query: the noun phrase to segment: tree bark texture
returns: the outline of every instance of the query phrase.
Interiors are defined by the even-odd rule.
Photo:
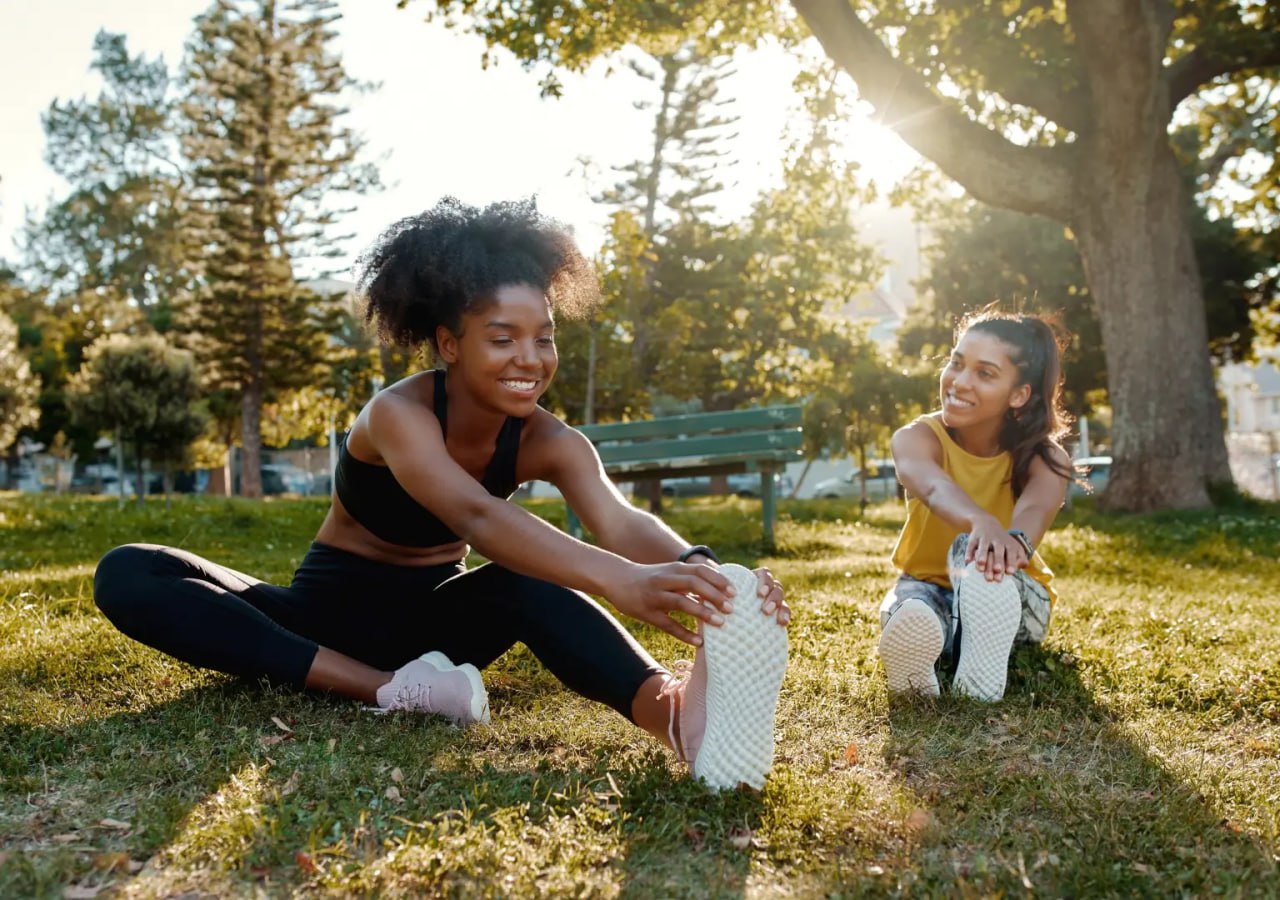
[[[1113,469],[1103,502],[1108,507],[1135,511],[1208,506],[1208,484],[1231,482],[1221,412],[1207,346],[1207,330],[1201,281],[1187,222],[1188,201],[1172,151],[1164,140],[1156,139],[1144,155],[1126,147],[1094,158],[1080,174],[1075,230],[1090,289],[1097,301],[1108,371],[1108,390],[1113,411],[1112,438]],[[1140,154],[1153,164],[1137,189],[1126,172]]]
[[[241,409],[242,435],[242,447],[240,473],[240,496],[252,498],[261,498],[263,494],[261,476],[261,424],[262,388],[259,382],[254,381],[247,385],[242,396]]]
[[[1132,511],[1209,506],[1209,485],[1231,482],[1222,420],[1208,348],[1203,292],[1187,217],[1190,203],[1167,134],[1171,97],[1164,57],[1172,24],[1170,5],[1156,0],[1071,0],[1068,9],[1087,89],[1073,106],[1088,112],[1075,141],[1053,148],[1020,148],[944,104],[915,70],[898,60],[854,12],[847,0],[792,0],[829,55],[854,78],[863,97],[872,103],[904,139],[982,202],[1057,220],[1073,227],[1102,328],[1108,371],[1114,465],[1103,503],[1112,508]]]

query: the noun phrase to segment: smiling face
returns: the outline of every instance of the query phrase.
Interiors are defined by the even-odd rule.
[[[1029,398],[1031,390],[1029,385],[1022,383],[1018,369],[1011,357],[1009,344],[990,334],[971,329],[964,334],[952,352],[950,361],[939,376],[943,423],[954,430],[997,435],[1008,410],[1021,408]]]
[[[532,413],[540,396],[545,392],[558,367],[558,357],[554,341],[554,324],[549,304],[541,291],[527,284],[505,285],[495,291],[490,303],[481,305],[478,311],[464,314],[457,336],[443,326],[437,329],[437,341],[441,357],[449,366],[450,371],[480,405],[505,415],[525,418]]]

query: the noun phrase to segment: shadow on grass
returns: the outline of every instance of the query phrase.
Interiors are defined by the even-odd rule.
[[[920,875],[930,883],[953,883],[957,893],[1020,893],[1025,890],[1060,896],[1146,896],[1261,895],[1276,884],[1277,866],[1268,847],[1221,817],[1200,794],[1134,740],[1122,722],[1095,702],[1077,674],[1072,656],[1027,646],[1014,653],[1008,690],[1002,703],[987,705],[944,693],[941,701],[895,701],[884,755],[891,769],[920,802],[918,842],[912,854]]]
[[[459,731],[436,720],[408,714],[371,716],[344,700],[279,692],[247,682],[223,680],[187,690],[170,700],[64,725],[0,725],[0,845],[13,851],[0,861],[0,896],[60,896],[68,884],[87,889],[118,885],[153,894],[314,888],[347,893],[418,895],[489,893],[591,893],[620,887],[631,896],[737,896],[745,890],[749,858],[735,842],[760,828],[760,799],[749,794],[712,795],[680,773],[656,743],[641,751],[631,726],[612,728],[593,742],[590,727],[579,721],[568,738],[539,711],[565,705],[566,694],[552,678],[500,677],[494,697],[510,727]]]

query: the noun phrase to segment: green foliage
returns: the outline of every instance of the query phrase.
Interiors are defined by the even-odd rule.
[[[494,724],[464,731],[412,714],[372,716],[351,701],[275,690],[179,664],[119,634],[92,604],[93,564],[106,549],[131,540],[176,545],[276,583],[287,582],[328,507],[316,499],[248,503],[195,497],[119,510],[100,499],[0,495],[0,825],[7,851],[0,861],[0,896],[57,897],[98,891],[126,896],[597,896],[601,897],[890,896],[1266,897],[1273,895],[1280,844],[1280,621],[1274,599],[1280,587],[1280,509],[1114,518],[1079,508],[1048,535],[1043,549],[1063,592],[1045,646],[1016,653],[1006,700],[992,707],[946,695],[935,703],[890,702],[876,656],[878,603],[893,576],[886,561],[902,518],[900,506],[870,507],[864,516],[848,501],[783,502],[776,557],[757,557],[758,503],[732,498],[674,502],[672,526],[740,562],[766,564],[784,581],[792,608],[791,659],[779,703],[774,769],[763,793],[709,794],[689,781],[671,755],[619,715],[567,692],[524,648],[514,648],[485,671]],[[638,637],[664,664],[687,651],[662,634],[637,628]],[[530,505],[550,518],[564,508],[557,503]]]
[[[158,334],[133,338],[122,335],[111,335],[88,347],[83,367],[69,379],[66,402],[77,422],[95,430],[111,432],[131,445],[139,462],[144,458],[164,464],[182,463],[191,444],[203,432],[208,415],[200,404],[200,382],[192,353],[172,347]],[[138,478],[139,500],[144,489]]]
[[[546,399],[548,405],[574,424],[642,418],[649,405],[646,384],[632,362],[634,324],[628,313],[635,298],[645,296],[653,254],[651,242],[635,212],[617,209],[611,216],[606,240],[596,264],[601,276],[602,304],[591,319],[557,322],[556,340],[561,368]]]
[[[701,53],[718,53],[738,43],[752,44],[769,35],[791,32],[790,17],[784,5],[758,0],[632,0],[608,4],[570,3],[548,0],[431,0],[425,13],[426,21],[443,20],[452,27],[465,28],[483,36],[490,47],[504,46],[526,65],[545,63],[575,71],[585,68],[592,60],[634,45],[654,56],[675,52],[691,43]],[[543,93],[557,93],[556,81],[550,77],[543,85]],[[412,0],[398,0],[400,7],[416,7]]]
[[[32,374],[28,361],[18,348],[18,326],[7,316],[0,312],[0,452],[6,450],[13,442],[21,429],[34,426],[39,422],[39,409],[36,402],[39,394],[39,380]]]
[[[181,159],[176,138],[175,103],[170,76],[163,61],[129,56],[124,35],[99,31],[95,38],[93,68],[104,81],[99,97],[53,102],[43,118],[46,141],[45,159],[73,188],[68,196],[50,206],[42,220],[28,223],[23,251],[28,266],[56,297],[98,298],[137,306],[158,331],[172,328],[173,311],[191,289],[199,258]]]
[[[833,122],[848,110],[830,70],[803,72],[796,85],[803,99],[803,119],[791,126],[782,183],[761,193],[744,221],[727,223],[712,221],[696,203],[718,188],[702,165],[720,157],[720,148],[707,136],[728,123],[722,116],[710,116],[719,69],[702,69],[695,56],[663,61],[667,76],[655,125],[655,153],[627,168],[633,178],[608,197],[630,206],[615,214],[605,252],[605,314],[595,326],[596,363],[608,365],[629,342],[632,372],[608,371],[600,381],[632,387],[636,400],[618,396],[620,409],[644,408],[658,398],[700,409],[720,410],[802,396],[807,375],[836,309],[866,285],[874,270],[873,256],[860,239],[852,219],[853,207],[868,196],[852,169],[834,151]]]
[[[814,349],[814,365],[805,373],[804,382],[809,398],[806,402],[804,423],[806,455],[814,459],[824,452],[836,457],[855,455],[865,471],[868,455],[887,456],[889,439],[893,431],[937,402],[935,372],[927,366],[905,369],[895,364],[861,327],[833,327]]]

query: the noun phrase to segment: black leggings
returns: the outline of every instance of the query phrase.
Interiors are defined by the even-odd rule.
[[[454,662],[486,667],[516,643],[524,643],[561,682],[580,695],[607,704],[630,719],[632,701],[645,680],[664,671],[600,605],[583,594],[488,564],[467,571],[461,563],[426,567],[395,566],[314,542],[288,588],[265,583],[177,548],[140,544],[120,546],[102,558],[95,573],[94,594],[98,607],[126,635],[193,665],[301,689],[320,645],[380,669],[393,670],[428,651],[440,650]]]

